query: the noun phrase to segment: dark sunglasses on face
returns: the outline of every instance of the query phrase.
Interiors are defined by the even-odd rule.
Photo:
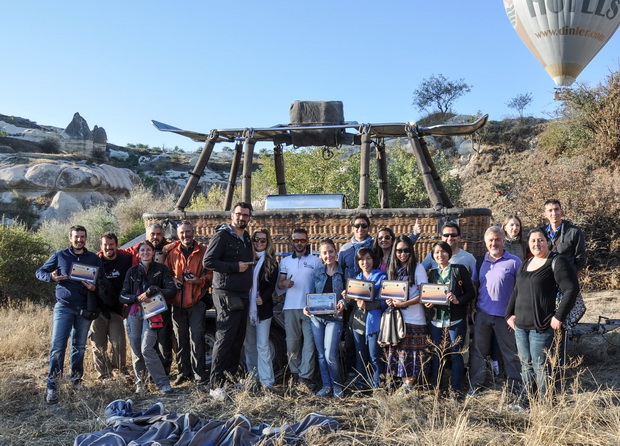
[[[295,244],[303,244],[307,243],[308,240],[304,238],[302,239],[292,239],[292,243]]]
[[[378,240],[391,240],[392,238],[392,236],[390,235],[384,235],[382,236],[377,236]]]
[[[445,238],[453,237],[454,238],[459,237],[459,235],[454,233],[445,233],[441,235]]]
[[[253,239],[254,242],[261,243],[267,243],[267,239],[266,238],[262,238],[258,237],[255,236]]]
[[[368,228],[368,224],[364,223],[356,223],[352,225],[357,229],[361,228],[360,227],[364,229]]]
[[[411,249],[409,248],[406,248],[402,249],[397,249],[394,251],[398,254],[407,254],[411,253]]]

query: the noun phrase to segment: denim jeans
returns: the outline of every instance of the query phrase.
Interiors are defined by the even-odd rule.
[[[146,385],[147,381],[145,380],[148,372],[157,386],[161,389],[169,385],[169,380],[157,351],[157,330],[150,329],[148,319],[142,319],[142,311],[141,309],[134,315],[129,315],[125,320],[125,324],[132,353],[132,360],[136,385]]]
[[[457,391],[461,388],[464,370],[464,360],[461,352],[464,343],[467,330],[466,320],[464,319],[452,327],[441,328],[431,324],[431,338],[435,348],[441,348],[444,338],[444,330],[449,335],[448,347],[443,355],[448,354],[451,361],[451,390]],[[439,385],[440,381],[439,372],[440,360],[439,356],[436,352],[433,356],[431,368],[431,379],[434,384]],[[459,340],[455,343],[458,338]]]
[[[356,354],[356,364],[355,368],[361,377],[367,378],[366,367],[370,362],[372,376],[368,376],[368,380],[371,381],[374,388],[378,388],[380,384],[380,376],[383,371],[383,367],[384,363],[382,358],[383,354],[383,350],[377,342],[379,332],[366,335],[360,334],[353,329],[353,335]]]
[[[259,381],[265,386],[272,387],[275,383],[273,368],[273,353],[270,348],[269,336],[272,318],[265,319],[258,322],[257,326],[251,325],[249,317],[247,320],[245,341],[243,346],[245,354],[246,367],[249,373],[258,373]]]
[[[546,391],[549,374],[545,366],[546,352],[550,350],[553,342],[554,334],[554,330],[549,328],[540,334],[534,330],[526,330],[515,327],[515,337],[517,348],[521,362],[521,372],[523,384],[528,391],[533,391],[534,379],[537,386],[538,393],[541,397],[545,395]]]
[[[323,387],[331,387],[338,386],[342,383],[340,375],[340,368],[338,350],[343,324],[342,319],[335,318],[331,316],[313,316],[310,319],[314,342],[316,347],[319,366]]]
[[[283,310],[285,322],[287,353],[289,360],[289,366],[291,373],[298,374],[300,378],[308,379],[312,380],[315,369],[315,348],[311,326],[309,317],[304,315],[302,309],[290,309]]]
[[[66,349],[69,337],[71,337],[71,349],[70,353],[71,371],[71,381],[78,382],[82,379],[83,373],[83,363],[87,338],[91,322],[80,316],[72,309],[64,304],[57,302],[54,307],[53,314],[53,319],[47,387],[49,389],[56,389],[56,378],[62,374]]]

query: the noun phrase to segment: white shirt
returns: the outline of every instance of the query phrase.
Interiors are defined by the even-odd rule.
[[[405,323],[415,325],[422,325],[426,324],[426,319],[423,304],[420,303],[401,308],[401,312]],[[425,268],[422,264],[418,263],[415,270],[415,283],[409,289],[409,300],[419,295],[419,289],[418,285],[424,283],[428,283],[428,279]]]
[[[322,265],[321,260],[315,256],[311,255],[301,257],[291,256],[284,257],[280,262],[280,273],[284,274],[294,282],[294,286],[285,290],[286,294],[283,310],[296,309],[302,309],[306,307],[306,294],[310,293],[314,287],[314,271]]]

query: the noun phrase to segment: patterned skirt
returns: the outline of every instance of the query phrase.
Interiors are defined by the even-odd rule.
[[[391,346],[388,348],[387,369],[387,373],[403,378],[412,378],[417,379],[428,361],[428,333],[426,325],[416,325],[406,324],[406,337],[396,346]]]

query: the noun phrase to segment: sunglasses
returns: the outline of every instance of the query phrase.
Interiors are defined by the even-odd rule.
[[[384,235],[382,236],[377,236],[378,240],[391,240],[392,238],[392,236],[390,235]]]
[[[441,235],[445,238],[453,237],[454,238],[459,237],[459,235],[454,233],[445,233]]]
[[[308,242],[308,239],[304,238],[302,239],[292,239],[292,243],[295,244],[304,244]]]
[[[409,248],[406,248],[402,249],[397,249],[394,251],[398,254],[407,254],[411,253],[411,249]]]
[[[253,240],[254,242],[261,243],[267,243],[267,239],[266,238],[254,237]]]
[[[356,224],[351,225],[357,229],[361,228],[360,227],[364,229],[368,228],[368,224],[364,223],[356,223]]]

